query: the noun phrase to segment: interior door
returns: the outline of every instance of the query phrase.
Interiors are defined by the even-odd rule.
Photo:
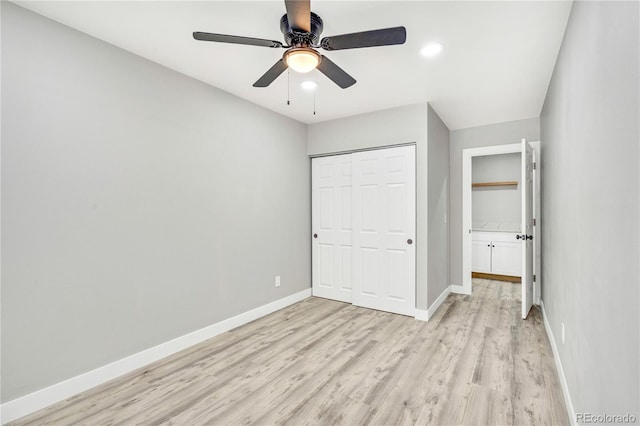
[[[312,158],[312,291],[314,296],[323,297],[351,303],[352,278],[352,154]]]
[[[353,153],[353,225],[354,275],[352,301],[355,305],[413,316],[415,311],[415,146],[401,147]]]
[[[521,224],[522,233],[520,236],[522,248],[522,318],[526,319],[533,303],[533,276],[534,272],[533,255],[533,168],[535,156],[532,146],[524,139],[522,139],[522,165],[521,169],[522,195],[522,226]]]

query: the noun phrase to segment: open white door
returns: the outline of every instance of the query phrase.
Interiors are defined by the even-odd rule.
[[[354,277],[352,297],[355,305],[411,316],[415,313],[415,146],[400,147],[353,153],[353,223]]]
[[[312,245],[312,290],[314,296],[328,298],[345,302],[351,302],[352,272],[352,201],[351,197],[352,185],[352,163],[351,154],[340,155],[316,158],[312,158],[312,230],[313,234]]]
[[[522,318],[526,319],[533,303],[533,277],[534,271],[533,254],[533,171],[535,156],[533,149],[526,139],[522,139],[522,168],[521,172],[522,196],[522,224],[521,226],[522,234],[518,236],[522,241]]]

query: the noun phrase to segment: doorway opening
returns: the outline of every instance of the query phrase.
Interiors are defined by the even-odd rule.
[[[467,149],[463,150],[462,253],[462,273],[463,281],[461,286],[452,286],[452,292],[472,294],[472,271],[479,268],[481,272],[503,276],[522,276],[522,289],[523,319],[527,316],[530,306],[539,303],[540,293],[540,229],[539,216],[540,201],[539,168],[536,164],[540,149],[539,142],[528,143],[524,138],[520,143]],[[492,179],[482,179],[482,173],[489,173],[482,169],[500,164],[504,162],[503,178],[497,172]],[[520,160],[519,170],[508,170],[511,166],[506,166],[507,160],[512,161],[516,158]],[[508,206],[492,205],[491,203],[514,201],[517,194],[521,202]],[[484,205],[474,209],[474,195],[477,202],[481,199]],[[474,180],[474,165],[481,170],[476,169],[476,180]],[[490,214],[496,215],[494,220],[490,220]]]

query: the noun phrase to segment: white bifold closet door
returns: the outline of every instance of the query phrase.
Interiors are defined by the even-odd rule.
[[[314,235],[313,242],[313,295],[349,302],[365,307],[413,316],[415,312],[415,146],[401,147],[367,151],[344,155],[312,159],[312,223]]]

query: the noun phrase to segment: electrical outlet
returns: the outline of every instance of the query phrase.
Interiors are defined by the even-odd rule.
[[[279,287],[281,284],[281,279],[280,275],[279,275],[275,277],[275,287]]]
[[[565,342],[565,327],[564,323],[561,323],[561,339],[563,345]]]

